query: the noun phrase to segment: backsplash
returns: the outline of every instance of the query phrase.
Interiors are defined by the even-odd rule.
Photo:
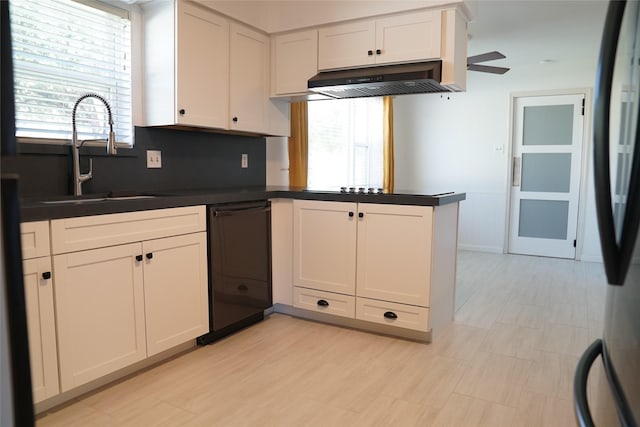
[[[263,137],[233,135],[162,128],[137,128],[135,130],[135,146],[131,149],[119,149],[117,156],[106,156],[104,147],[84,147],[80,149],[82,173],[88,171],[88,159],[93,157],[93,179],[83,185],[83,194],[102,193],[113,191],[131,191],[146,192],[191,189],[212,189],[216,188],[264,186],[266,182],[266,143]],[[44,197],[72,194],[71,185],[72,168],[70,146],[58,146],[34,144],[18,144],[18,156],[14,159],[2,159],[2,173],[18,173],[20,177],[20,193],[22,197]],[[162,157],[162,169],[146,169],[146,150],[160,150]],[[241,169],[241,156],[245,152],[248,156],[249,168]]]

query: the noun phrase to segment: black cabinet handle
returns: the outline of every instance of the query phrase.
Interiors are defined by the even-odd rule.
[[[364,217],[364,213],[363,212],[359,212],[358,215],[359,218],[363,218]]]
[[[372,50],[368,50],[368,56],[372,56],[373,55],[373,51]]]
[[[143,260],[143,256],[141,255],[136,255],[135,259],[139,262]]]
[[[354,216],[354,212],[350,211],[348,214],[348,215],[350,218]]]
[[[42,278],[45,280],[47,280],[51,278],[51,272],[43,272],[42,274]]]
[[[234,122],[238,122],[238,117],[233,117],[232,120]]]
[[[329,305],[329,304],[326,300],[322,299],[321,299],[317,301],[317,305],[323,307],[328,307]]]
[[[238,291],[244,292],[248,291],[248,287],[244,284],[240,284],[242,285],[239,285],[237,289],[238,289]]]
[[[393,312],[389,311],[388,311],[384,313],[384,317],[388,319],[397,319],[398,316]]]
[[[153,254],[154,253],[150,252],[146,254],[146,258],[150,260],[151,259],[153,258]]]
[[[382,53],[381,49],[377,49],[376,52],[377,55],[380,55]]]
[[[185,115],[186,112],[185,109],[181,109],[180,108],[179,113],[181,116]]]

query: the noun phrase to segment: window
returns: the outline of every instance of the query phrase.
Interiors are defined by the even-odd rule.
[[[131,23],[127,11],[92,0],[12,0],[10,6],[14,63],[14,76],[16,111],[16,136],[30,138],[66,140],[71,139],[71,117],[73,106],[79,96],[89,92],[97,93],[107,99],[111,106],[117,142],[133,143],[132,110],[131,35]],[[108,129],[108,114],[101,102],[94,98],[88,98],[77,108],[76,121],[79,139],[105,139]]]
[[[308,103],[308,186],[317,188],[328,187],[366,187],[381,188],[383,179],[383,99],[379,97],[338,100],[314,101]]]

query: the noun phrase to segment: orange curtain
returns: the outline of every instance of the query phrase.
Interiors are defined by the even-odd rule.
[[[387,192],[394,192],[394,163],[393,112],[393,99],[390,95],[383,98],[383,189]]]
[[[299,187],[307,187],[308,151],[308,114],[307,101],[302,102],[291,102],[290,129],[290,135],[288,144],[289,160],[289,185]]]

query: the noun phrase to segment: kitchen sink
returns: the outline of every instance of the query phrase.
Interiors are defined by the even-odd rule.
[[[56,200],[42,201],[43,204],[57,205],[74,204],[80,204],[93,202],[110,201],[120,201],[142,199],[148,198],[152,198],[157,197],[152,195],[134,195],[132,196],[106,197],[92,198],[82,198],[70,199]]]

